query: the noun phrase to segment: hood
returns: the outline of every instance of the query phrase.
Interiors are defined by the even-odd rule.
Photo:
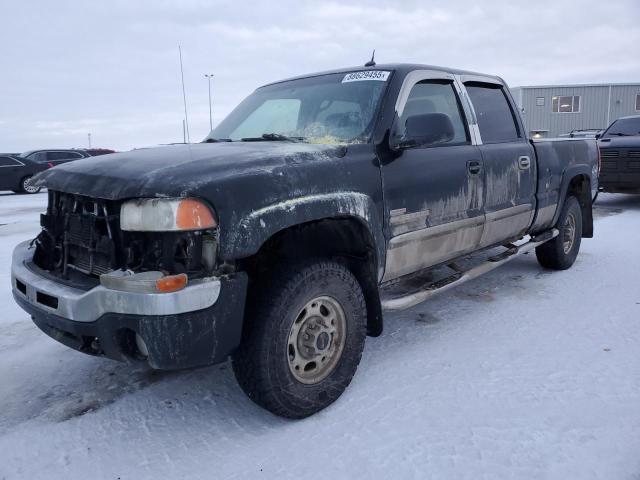
[[[347,148],[342,146],[279,142],[222,142],[184,145],[175,145],[124,152],[83,159],[57,166],[43,172],[34,178],[33,184],[54,190],[112,200],[139,197],[179,197],[194,194],[203,186],[232,177],[256,174],[278,174],[278,170],[288,166],[320,161],[344,156]]]
[[[599,149],[618,148],[636,148],[640,149],[640,136],[636,135],[637,136],[629,136],[611,137],[603,139],[599,139],[598,143]]]

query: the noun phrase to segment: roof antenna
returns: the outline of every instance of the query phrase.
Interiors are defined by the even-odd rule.
[[[375,58],[374,60],[375,54],[375,50],[374,48],[372,55],[371,60],[365,63],[364,67],[371,67],[376,65]]]

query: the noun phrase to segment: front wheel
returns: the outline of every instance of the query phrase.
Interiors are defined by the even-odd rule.
[[[37,187],[31,184],[32,176],[27,176],[22,179],[20,183],[20,191],[24,193],[31,194],[35,194],[40,192],[41,188],[42,187]]]
[[[255,285],[254,290],[260,290],[250,304],[242,344],[233,357],[233,369],[240,386],[255,403],[277,415],[289,418],[305,418],[323,409],[335,401],[348,386],[359,364],[366,336],[366,308],[363,293],[355,276],[344,266],[336,262],[319,260],[296,265],[275,273],[268,285]]]
[[[536,256],[540,265],[546,268],[557,270],[564,270],[570,268],[576,260],[580,248],[582,233],[582,211],[576,196],[571,196],[566,199],[559,217],[556,227],[559,231],[559,235],[547,242],[536,248]]]

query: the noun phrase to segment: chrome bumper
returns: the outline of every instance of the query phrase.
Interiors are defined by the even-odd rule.
[[[12,258],[11,281],[14,294],[41,310],[76,322],[93,322],[105,314],[112,313],[152,316],[162,316],[186,313],[204,309],[215,304],[220,295],[221,283],[218,278],[212,277],[195,281],[180,291],[169,293],[140,293],[112,290],[100,285],[86,291],[67,286],[39,275],[28,268],[27,263],[32,260],[35,249],[29,247],[29,240],[16,245]]]

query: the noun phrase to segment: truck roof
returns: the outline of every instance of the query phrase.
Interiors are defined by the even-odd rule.
[[[434,70],[457,75],[466,75],[481,76],[497,80],[504,82],[501,78],[495,75],[491,75],[477,72],[438,66],[422,64],[396,63],[389,63],[387,64],[378,64],[368,67],[362,66],[356,66],[330,70],[301,75],[280,80],[263,85],[263,87],[294,80],[339,73],[346,73],[355,71],[376,70],[384,70],[397,71],[401,73],[407,73],[414,70]]]

